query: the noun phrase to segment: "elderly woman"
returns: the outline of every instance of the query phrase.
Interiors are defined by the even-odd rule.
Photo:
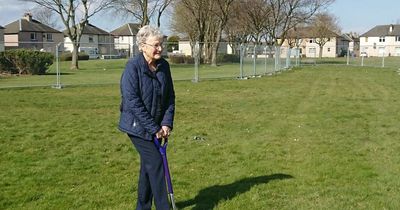
[[[120,84],[122,99],[120,109],[121,112],[119,125],[119,129],[127,134],[138,152],[140,156],[140,171],[138,187],[138,191],[137,210],[147,209],[151,209],[153,197],[157,210],[169,209],[169,205],[161,156],[154,144],[153,139],[155,135],[158,138],[165,138],[169,136],[173,126],[175,103],[175,95],[169,65],[167,61],[161,57],[161,53],[163,49],[163,36],[159,29],[149,26],[143,26],[138,32],[136,37],[138,46],[141,53],[128,62],[122,75]]]

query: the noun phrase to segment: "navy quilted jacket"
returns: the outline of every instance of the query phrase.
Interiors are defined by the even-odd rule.
[[[172,79],[168,62],[163,59],[157,60],[157,70],[155,74],[150,71],[147,63],[142,53],[130,60],[129,60],[122,75],[120,85],[122,99],[120,107],[121,114],[119,124],[119,129],[124,132],[144,139],[151,140],[155,133],[159,131],[163,125],[169,126],[172,130],[175,110],[175,96]],[[158,117],[156,117],[158,111]]]

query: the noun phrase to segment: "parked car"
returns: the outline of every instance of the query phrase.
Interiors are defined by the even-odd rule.
[[[360,57],[368,57],[368,54],[365,52],[361,52],[360,55]]]

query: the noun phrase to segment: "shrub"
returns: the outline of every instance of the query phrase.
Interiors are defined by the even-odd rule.
[[[167,57],[169,57],[169,62],[173,64],[180,64],[185,63],[185,55],[179,54],[171,54]]]
[[[6,51],[0,55],[0,64],[2,69],[11,73],[26,74],[45,74],[49,66],[53,63],[54,57],[51,53],[45,52],[41,52],[28,49],[18,49]]]
[[[0,52],[0,72],[5,71],[3,72],[13,73],[17,73],[15,66],[12,63],[9,57],[9,53],[6,54],[6,52]]]
[[[240,57],[238,55],[230,54],[218,54],[217,58],[217,62],[220,63],[239,63],[240,61]]]
[[[60,61],[72,61],[72,53],[70,52],[66,52],[62,54],[61,54],[59,58],[60,58]],[[89,60],[89,55],[85,53],[81,52],[82,53],[78,53],[78,60]]]
[[[169,59],[169,62],[173,64],[194,64],[195,62],[193,57],[191,56],[187,56],[183,54],[170,54],[168,55]]]
[[[185,56],[184,59],[184,63],[187,64],[194,64],[195,62],[193,57],[191,56]]]

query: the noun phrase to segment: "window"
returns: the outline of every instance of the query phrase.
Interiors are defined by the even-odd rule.
[[[94,42],[93,37],[92,35],[89,35],[89,43],[93,43]]]
[[[47,41],[53,41],[53,38],[51,33],[47,33],[46,36]]]
[[[309,42],[310,43],[314,43],[314,39],[310,39]]]
[[[33,40],[38,40],[36,38],[36,34],[37,33],[34,32],[30,33],[30,39]]]
[[[331,51],[330,48],[327,48],[327,51],[330,52]]]
[[[379,42],[385,42],[385,38],[386,37],[383,36],[379,37]]]
[[[395,39],[396,42],[400,42],[400,36],[396,36]]]
[[[365,42],[368,42],[368,37],[365,37]]]

